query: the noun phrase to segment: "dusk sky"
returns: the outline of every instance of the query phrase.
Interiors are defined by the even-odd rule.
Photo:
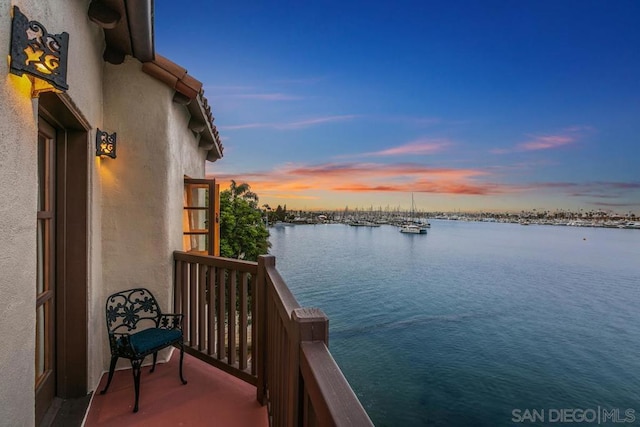
[[[203,84],[225,147],[223,160],[207,164],[207,172],[225,186],[229,179],[249,183],[262,203],[287,205],[288,209],[409,208],[413,192],[417,208],[428,211],[597,209],[640,213],[640,1],[536,0],[482,1],[275,1],[271,2],[188,0],[177,2],[159,0],[155,2],[155,51],[184,67]]]

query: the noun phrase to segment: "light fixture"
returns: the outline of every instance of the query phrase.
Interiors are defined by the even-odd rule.
[[[10,61],[10,72],[19,76],[27,73],[32,82],[32,94],[37,97],[39,93],[51,91],[60,92],[68,90],[66,79],[67,75],[67,64],[69,35],[65,32],[58,34],[49,34],[43,25],[36,21],[31,21],[22,13],[18,7],[14,5],[13,12]]]
[[[97,128],[96,137],[96,156],[102,157],[105,156],[115,159],[116,157],[116,132],[110,134]]]

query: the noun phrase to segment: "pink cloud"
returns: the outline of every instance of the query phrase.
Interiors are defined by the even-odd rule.
[[[219,182],[226,182],[232,179],[249,182],[253,190],[261,194],[291,194],[314,191],[365,192],[418,192],[448,194],[466,194],[477,195],[502,193],[508,191],[507,187],[503,189],[498,185],[478,182],[476,178],[489,174],[485,171],[474,169],[434,168],[418,164],[409,163],[393,164],[365,163],[330,163],[318,165],[288,165],[269,172],[251,173],[228,175],[215,175]]]
[[[549,136],[539,136],[530,141],[522,143],[517,145],[516,148],[521,150],[528,151],[550,149],[559,147],[570,144],[576,141],[576,138],[574,137],[562,135],[551,135]]]
[[[617,206],[624,206],[640,189],[640,181],[604,181],[580,182],[562,181],[538,182],[517,184],[495,182],[500,178],[489,169],[433,167],[416,163],[401,163],[389,164],[370,162],[334,162],[314,165],[286,164],[269,171],[255,171],[231,173],[219,173],[214,176],[224,189],[231,179],[241,182],[249,182],[253,191],[263,197],[297,200],[314,200],[340,193],[348,195],[381,193],[407,193],[411,192],[442,195],[476,196],[480,197],[537,194],[553,194],[574,199],[582,199],[585,203]],[[637,202],[628,206],[640,206]]]
[[[421,139],[413,142],[379,151],[367,153],[364,153],[363,156],[387,156],[410,155],[427,155],[442,151],[451,145],[451,142],[444,140],[439,140]]]
[[[359,117],[359,115],[333,115],[331,116],[317,117],[299,121],[275,125],[273,126],[277,129],[298,129],[326,123],[350,121]]]
[[[583,125],[577,125],[575,126],[567,127],[555,134],[538,136],[534,135],[530,136],[530,140],[518,144],[513,147],[507,148],[496,148],[489,151],[493,154],[506,154],[514,152],[533,151],[554,149],[570,145],[578,141],[587,133],[595,131],[594,127]]]
[[[218,127],[221,130],[231,130],[263,128],[267,129],[288,130],[301,129],[327,123],[335,122],[350,121],[360,117],[359,115],[333,115],[331,116],[323,116],[296,121],[282,123],[260,122]]]

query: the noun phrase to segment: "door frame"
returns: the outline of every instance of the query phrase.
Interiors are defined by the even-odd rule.
[[[56,300],[56,396],[63,398],[81,397],[87,394],[88,370],[88,300],[89,247],[88,242],[89,210],[88,206],[89,197],[90,125],[68,95],[64,94],[47,93],[40,96],[37,115],[55,127],[57,142],[56,171]]]

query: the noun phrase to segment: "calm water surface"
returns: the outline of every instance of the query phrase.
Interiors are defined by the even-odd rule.
[[[604,229],[447,221],[433,221],[428,235],[404,235],[392,226],[368,228],[339,225],[312,225],[271,229],[271,253],[277,257],[277,267],[302,306],[320,307],[330,318],[330,349],[376,426],[486,426],[519,425],[512,421],[514,409],[600,408],[625,410],[634,409],[640,424],[640,230]]]

